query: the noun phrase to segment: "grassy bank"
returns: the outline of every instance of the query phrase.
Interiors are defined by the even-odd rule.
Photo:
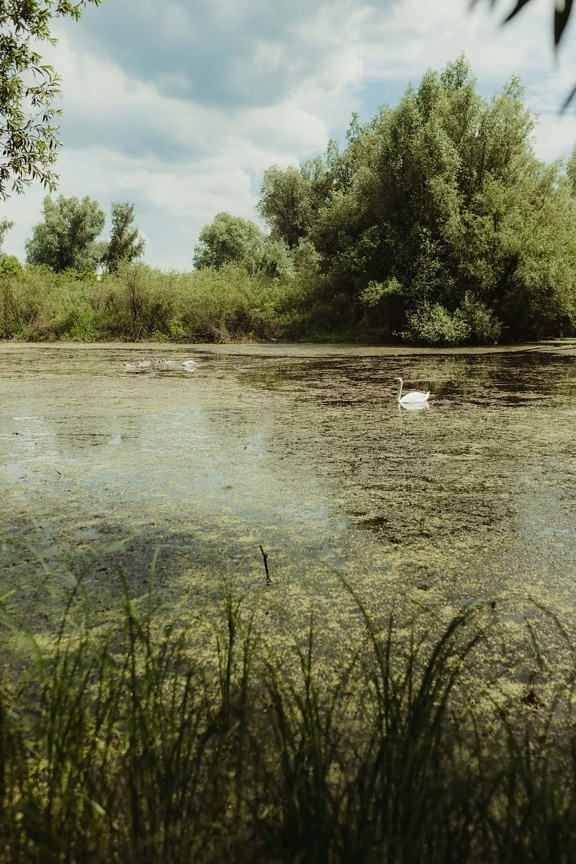
[[[46,267],[30,266],[23,268],[14,259],[4,259],[4,269],[0,268],[0,337],[34,341],[165,340],[191,342],[206,342],[253,339],[262,341],[332,336],[351,320],[349,304],[330,293],[320,275],[304,272],[295,279],[287,280],[250,274],[241,265],[229,265],[221,269],[184,273],[159,271],[142,264],[126,265],[115,274],[104,274],[100,280],[93,273],[79,274],[75,271],[56,273]]]
[[[441,626],[423,611],[410,625],[390,615],[377,625],[355,596],[362,637],[342,638],[337,647],[316,643],[314,626],[288,650],[278,648],[270,623],[248,614],[240,600],[225,592],[210,637],[198,641],[195,629],[155,622],[152,598],[140,608],[127,599],[119,623],[103,632],[92,630],[71,604],[55,637],[47,641],[29,635],[23,643],[6,617],[0,729],[0,862],[139,862],[392,862],[459,862],[568,862],[576,859],[576,742],[572,722],[572,693],[576,663],[570,635],[553,619],[568,658],[562,680],[546,680],[546,661],[532,632],[533,657],[527,667],[540,669],[539,677],[527,679],[525,668],[485,671],[484,658],[505,634],[490,604],[462,611]],[[522,682],[520,688],[505,688],[513,674]]]

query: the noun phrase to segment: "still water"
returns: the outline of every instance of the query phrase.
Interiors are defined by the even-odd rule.
[[[249,346],[35,346],[0,344],[0,506],[2,555],[1,592],[34,582],[36,600],[79,579],[104,611],[120,582],[128,584],[133,595],[145,590],[153,570],[160,606],[190,613],[213,598],[223,580],[247,595],[265,586],[262,550],[266,553],[276,601],[292,614],[315,611],[338,627],[350,604],[343,597],[342,578],[375,610],[389,608],[399,596],[442,609],[489,598],[520,615],[528,602],[545,603],[564,614],[573,612],[576,587],[576,357],[569,352],[414,353],[331,347]],[[431,389],[430,405],[425,411],[404,411],[395,403],[395,376],[402,375],[406,388]],[[176,364],[192,356],[199,362],[191,372]],[[134,372],[123,364],[151,360]],[[158,369],[153,362],[159,358],[175,361]]]

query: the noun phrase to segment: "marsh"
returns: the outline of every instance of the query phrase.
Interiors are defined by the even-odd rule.
[[[342,580],[360,592],[372,610],[386,609],[400,596],[447,610],[488,598],[514,620],[535,600],[566,614],[574,611],[576,532],[574,517],[576,498],[576,359],[573,349],[444,353],[340,346],[22,345],[0,344],[0,446],[2,542],[2,592],[12,590],[37,616],[46,598],[81,581],[98,614],[105,615],[121,582],[136,596],[145,592],[153,577],[160,611],[190,616],[211,603],[223,581],[244,595],[260,592],[265,584],[262,550],[267,553],[275,604],[297,618],[312,613],[337,633],[351,611]],[[404,411],[395,400],[398,375],[406,387],[432,391],[426,411]],[[189,368],[179,366],[187,358],[198,361]]]

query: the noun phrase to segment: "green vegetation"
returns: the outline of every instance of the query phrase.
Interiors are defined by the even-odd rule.
[[[210,268],[187,274],[155,270],[143,264],[121,264],[114,273],[104,273],[99,280],[92,271],[78,272],[70,268],[58,274],[46,266],[30,265],[23,268],[13,256],[2,256],[0,260],[0,337],[34,341],[163,340],[191,342],[205,342],[254,339],[262,341],[299,338],[306,335],[314,339],[330,331],[338,337],[342,332],[341,310],[333,306],[320,278],[308,278],[305,273],[287,283],[262,273],[250,274],[243,265],[229,264],[216,271]]]
[[[112,204],[112,231],[108,242],[98,239],[105,225],[105,215],[97,201],[86,196],[81,200],[75,197],[67,198],[60,195],[55,201],[48,195],[43,201],[44,221],[34,227],[32,236],[26,243],[27,260],[28,264],[45,265],[57,273],[67,270],[74,270],[80,273],[95,272],[99,266],[105,266],[108,272],[116,272],[122,262],[130,262],[144,253],[145,243],[138,230],[131,227],[134,217],[134,205],[117,202]]]
[[[13,621],[6,617],[3,656],[13,661],[17,674],[4,676],[0,693],[0,862],[123,862],[279,862],[410,862],[476,864],[483,862],[569,862],[576,854],[576,752],[571,717],[576,658],[560,622],[555,622],[572,665],[563,682],[546,686],[542,650],[533,631],[533,656],[505,675],[524,675],[532,665],[540,671],[536,681],[506,691],[503,674],[487,676],[482,657],[506,634],[492,606],[469,608],[441,624],[421,609],[410,626],[391,615],[377,624],[355,596],[359,623],[350,639],[340,638],[338,647],[316,644],[314,627],[291,647],[280,649],[263,606],[246,618],[241,602],[226,591],[210,639],[198,622],[190,630],[156,621],[150,596],[139,602],[126,600],[120,622],[105,631],[90,629],[75,595],[53,640],[30,636],[27,653]]]
[[[44,221],[34,227],[32,236],[26,243],[27,263],[45,265],[57,273],[70,268],[79,272],[94,270],[103,256],[96,240],[105,225],[105,215],[98,203],[87,196],[81,200],[60,196],[55,201],[49,195],[43,201]]]
[[[42,292],[35,268],[0,276],[4,313],[0,320],[0,331],[5,337],[99,339],[364,339],[436,345],[493,344],[576,334],[576,149],[569,160],[548,165],[536,159],[530,139],[535,120],[524,106],[521,84],[515,77],[492,99],[481,98],[468,63],[462,56],[440,72],[427,72],[417,89],[410,86],[396,108],[384,108],[366,124],[353,117],[344,149],[330,142],[326,154],[284,169],[274,165],[265,171],[257,211],[268,227],[268,234],[250,220],[222,212],[202,229],[192,257],[196,270],[190,274],[162,273],[141,267],[125,267],[141,255],[145,244],[132,224],[135,209],[129,204],[113,204],[111,240],[99,240],[105,217],[96,200],[71,198],[46,199],[44,217],[27,243],[28,264],[46,265],[64,276]],[[93,273],[104,267],[107,273],[96,287]],[[67,313],[74,284],[77,292],[69,318]],[[10,225],[2,223],[0,238]]]
[[[432,344],[523,340],[574,332],[576,321],[576,246],[573,229],[576,215],[572,157],[568,166],[543,164],[534,155],[530,136],[535,122],[522,103],[522,89],[515,77],[490,101],[479,96],[471,70],[463,57],[438,72],[428,71],[417,89],[410,87],[396,108],[384,108],[366,125],[353,118],[346,147],[341,151],[332,143],[324,157],[284,171],[276,166],[265,173],[259,209],[274,238],[284,240],[292,250],[307,241],[319,256],[318,267],[336,298],[347,297],[355,327],[372,329],[386,339],[402,333],[409,340]]]
[[[103,257],[103,262],[108,272],[116,272],[123,262],[131,262],[140,257],[144,253],[145,241],[140,235],[138,229],[131,226],[134,219],[134,206],[125,202],[113,202],[112,207],[112,229],[109,242]]]
[[[22,192],[25,187],[36,180],[48,188],[55,187],[57,176],[53,170],[59,145],[57,119],[61,112],[54,105],[60,94],[59,79],[53,67],[44,63],[37,49],[43,42],[56,43],[51,31],[53,18],[67,16],[78,19],[83,8],[89,3],[99,4],[102,0],[81,0],[75,3],[67,0],[3,0],[0,9],[0,200],[8,195],[10,183],[12,191]]]

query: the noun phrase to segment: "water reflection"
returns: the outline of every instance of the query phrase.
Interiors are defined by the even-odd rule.
[[[416,402],[414,403],[400,403],[399,406],[400,411],[406,411],[410,412],[419,411],[424,411],[428,410],[429,406],[429,402]]]

